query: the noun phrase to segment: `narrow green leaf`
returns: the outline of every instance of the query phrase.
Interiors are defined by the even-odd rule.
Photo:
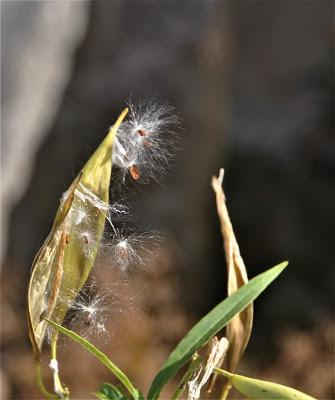
[[[160,370],[154,379],[150,388],[147,398],[151,400],[157,399],[161,390],[167,381],[173,377],[191,358],[194,353],[204,345],[216,334],[238,313],[255,300],[258,296],[287,266],[288,262],[284,262],[255,277],[233,294],[221,302],[196,324],[180,342],[174,350],[169,356]]]
[[[60,325],[49,319],[45,318],[45,320],[54,328],[78,343],[97,358],[117,377],[124,386],[135,400],[140,400],[142,397],[138,389],[135,388],[129,379],[106,355],[87,340],[82,337],[76,333]]]

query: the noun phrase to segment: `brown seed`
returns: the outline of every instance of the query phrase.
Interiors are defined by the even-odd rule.
[[[140,128],[137,132],[141,137],[142,135],[142,137],[147,135],[147,132],[141,129]]]
[[[127,249],[123,248],[121,248],[119,254],[121,257],[121,258],[126,259],[128,255],[128,253]]]
[[[140,129],[137,131],[140,136],[143,137],[148,135],[149,134],[145,131],[141,129]],[[143,140],[142,142],[145,147],[150,147],[150,144],[148,140]]]
[[[131,175],[134,180],[138,180],[140,177],[140,172],[138,167],[134,164],[130,166],[129,170]]]
[[[42,322],[47,315],[47,314],[46,310],[43,310],[39,317],[39,322]]]
[[[86,326],[91,326],[93,322],[93,317],[89,314],[87,314],[84,318],[84,322]]]

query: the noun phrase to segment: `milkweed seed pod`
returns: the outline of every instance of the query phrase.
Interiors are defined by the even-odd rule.
[[[51,318],[58,323],[62,322],[69,307],[59,300],[72,290],[80,290],[85,283],[93,266],[108,214],[109,190],[111,175],[113,143],[116,132],[127,113],[127,109],[122,113],[101,144],[88,161],[68,190],[63,196],[51,231],[45,242],[39,251],[33,263],[32,271],[28,289],[28,316],[29,332],[34,352],[35,360],[39,361],[47,329],[47,323],[43,317]]]

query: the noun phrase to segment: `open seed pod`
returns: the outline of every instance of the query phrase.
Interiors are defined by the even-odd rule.
[[[28,304],[28,316],[29,332],[36,362],[40,359],[48,325],[44,318],[49,318],[61,324],[63,320],[71,302],[65,303],[60,300],[65,296],[79,291],[86,281],[93,266],[108,214],[109,190],[111,175],[113,143],[116,132],[129,110],[125,109],[111,128],[105,138],[83,168],[68,190],[63,196],[51,231],[45,242],[37,254],[33,263],[27,298]],[[78,219],[78,209],[82,215]]]

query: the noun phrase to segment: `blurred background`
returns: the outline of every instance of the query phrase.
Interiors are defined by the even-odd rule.
[[[164,186],[149,185],[123,193],[132,205],[135,223],[146,229],[155,229],[165,234],[153,266],[125,277],[116,276],[105,258],[99,261],[104,281],[119,281],[125,304],[117,319],[110,322],[112,334],[104,344],[104,350],[146,391],[151,380],[172,348],[196,321],[226,296],[226,267],[210,178],[221,167],[225,168],[224,186],[231,218],[250,277],[283,260],[290,260],[290,268],[255,302],[255,319],[252,338],[238,370],[242,373],[294,386],[318,398],[328,399],[334,396],[334,234],[335,216],[334,37],[334,1],[1,1],[1,106],[1,204],[2,216],[1,239],[1,399],[29,399],[41,397],[34,382],[33,359],[26,326],[25,307],[26,290],[33,258],[49,232],[60,197],[107,131],[131,94],[138,98],[155,97],[174,106],[182,118],[181,145]],[[111,380],[107,371],[76,345],[65,341],[61,347],[61,370],[64,382],[71,388],[72,398],[88,399],[101,382]],[[51,384],[46,358],[45,377]]]

